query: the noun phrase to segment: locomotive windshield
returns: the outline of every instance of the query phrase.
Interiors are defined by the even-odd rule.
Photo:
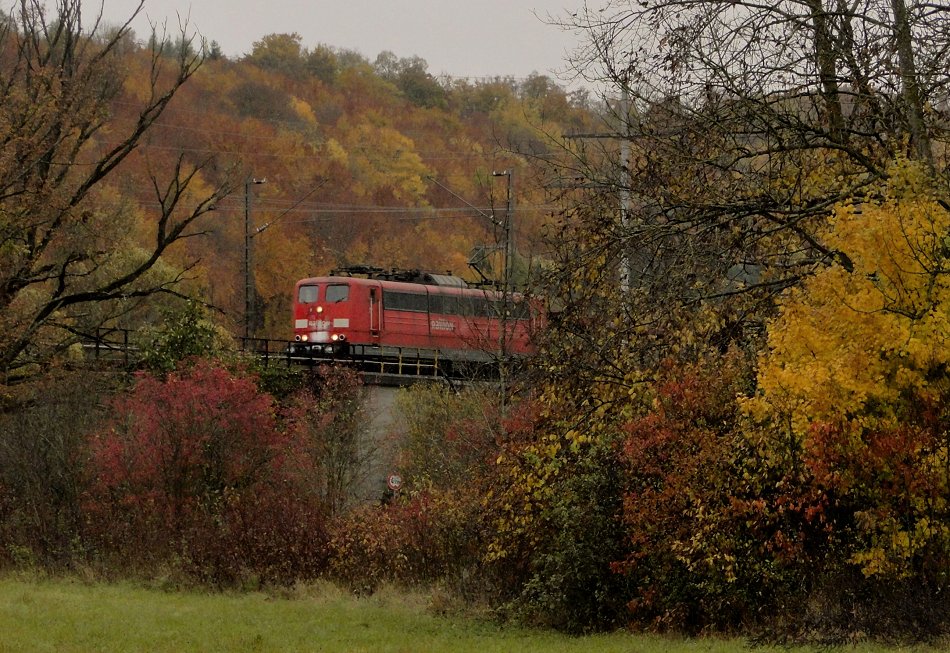
[[[304,285],[299,287],[298,296],[298,303],[314,303],[318,301],[318,295],[319,287],[315,285]]]
[[[328,303],[334,303],[346,301],[348,299],[349,289],[349,285],[337,284],[327,285],[325,300]]]

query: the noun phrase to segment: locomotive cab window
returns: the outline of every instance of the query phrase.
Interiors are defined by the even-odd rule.
[[[327,285],[325,300],[328,303],[334,303],[346,301],[348,299],[349,291],[349,286],[341,284]]]
[[[313,285],[304,285],[299,287],[298,296],[298,303],[314,303],[318,301],[318,296],[319,286]]]

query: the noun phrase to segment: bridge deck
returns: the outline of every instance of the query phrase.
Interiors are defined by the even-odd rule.
[[[260,358],[265,366],[275,364],[304,367],[313,367],[321,365],[344,365],[356,368],[368,385],[403,386],[422,381],[454,382],[472,380],[490,380],[498,377],[498,363],[485,355],[462,361],[447,357],[437,350],[427,350],[419,348],[352,346],[346,355],[336,355],[296,349],[294,342],[260,339],[242,339],[240,352]],[[129,367],[135,365],[139,350],[133,343],[128,330],[103,330],[80,343],[89,358]]]

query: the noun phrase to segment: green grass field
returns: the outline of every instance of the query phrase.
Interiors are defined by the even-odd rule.
[[[135,651],[187,653],[192,651],[239,652],[436,652],[600,653],[719,652],[749,650],[742,641],[665,639],[617,633],[608,635],[574,638],[547,632],[500,627],[475,620],[433,616],[427,596],[386,590],[368,598],[355,598],[330,586],[320,585],[299,589],[282,598],[260,593],[217,594],[149,589],[127,585],[89,584],[74,580],[9,577],[0,578],[0,652],[90,652]],[[847,651],[887,651],[876,647],[856,647]],[[810,649],[764,648],[756,650],[803,651]]]

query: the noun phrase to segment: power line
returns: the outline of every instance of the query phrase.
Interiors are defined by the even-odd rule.
[[[453,213],[466,210],[458,207],[441,208],[425,207],[394,207],[372,206],[336,205],[300,203],[297,207],[287,210],[286,213],[324,214],[329,215],[346,214],[389,215],[414,214],[437,214],[429,217],[438,217],[438,214]],[[537,206],[513,206],[513,212],[526,213],[540,213],[557,210],[555,205],[539,205]],[[243,205],[234,200],[223,202],[217,205],[216,211],[243,211]],[[275,211],[280,210],[281,206],[289,203],[284,200],[274,201],[270,208]],[[262,206],[272,203],[265,199],[259,197],[255,202],[256,207],[261,211]],[[158,202],[150,200],[138,201],[139,206],[161,206]],[[459,215],[459,217],[474,217],[474,214]]]

